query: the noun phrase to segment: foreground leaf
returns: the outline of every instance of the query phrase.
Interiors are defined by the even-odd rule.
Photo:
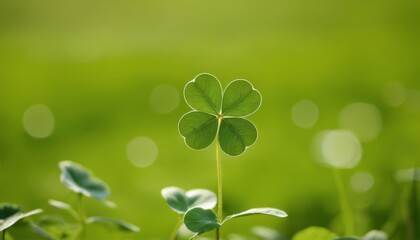
[[[3,220],[8,219],[6,218],[10,217],[19,212],[21,212],[21,209],[17,205],[8,203],[4,203],[0,204],[0,221]]]
[[[92,177],[89,171],[83,167],[77,164],[70,161],[62,161],[58,164],[61,170],[61,175],[60,180],[66,187],[75,192],[83,195],[89,197],[102,201],[106,199],[109,195],[110,191],[106,184],[102,181],[98,179]]]
[[[381,231],[375,230],[371,230],[362,237],[362,240],[388,240],[388,238],[387,234]]]
[[[221,122],[219,132],[219,136],[220,146],[223,151],[231,156],[235,156],[240,154],[244,152],[246,148],[252,145],[256,141],[257,137],[257,130],[253,123],[246,119],[238,118],[224,118]]]
[[[292,239],[293,240],[331,240],[336,238],[337,236],[336,234],[332,232],[325,228],[319,227],[309,227],[305,229],[296,233]]]
[[[89,224],[96,223],[102,224],[109,228],[115,229],[120,231],[129,232],[139,232],[140,230],[140,228],[136,226],[126,222],[121,221],[117,219],[110,218],[104,217],[96,216],[94,217],[90,217],[85,221]]]
[[[190,209],[184,216],[184,223],[187,228],[191,231],[197,233],[201,233],[213,230],[221,226],[221,224],[217,221],[217,217],[213,210],[209,209],[205,209],[197,207],[197,208]]]
[[[222,223],[223,224],[228,221],[234,218],[236,218],[251,215],[255,215],[260,214],[273,216],[283,218],[289,216],[283,211],[278,209],[272,208],[253,208],[248,210],[247,210],[237,214],[230,215],[225,218]]]
[[[217,115],[220,111],[221,107],[222,95],[222,88],[220,83],[218,79],[210,74],[204,73],[200,74],[191,81],[185,86],[184,93],[185,99],[188,105],[192,108],[196,110]]]
[[[42,212],[42,209],[37,209],[24,213],[20,212],[16,213],[15,214],[4,219],[3,218],[3,222],[0,223],[0,231],[2,231],[10,227],[16,223],[18,221],[22,219]]]
[[[206,113],[193,111],[186,114],[182,117],[179,123],[179,130],[180,134],[184,137],[186,143],[190,148],[198,150],[203,149],[207,147],[212,143],[215,138],[217,132],[218,122],[216,117],[212,115]]]
[[[168,187],[161,190],[162,197],[163,197],[171,209],[178,213],[183,214],[191,208],[200,207],[205,209],[209,209],[214,208],[217,202],[217,198],[216,194],[211,191],[204,189],[196,189],[190,190],[186,192],[182,189],[177,187]]]
[[[252,84],[246,80],[234,80],[227,86],[223,95],[222,114],[224,116],[229,116],[244,117],[250,115],[256,111],[257,111],[261,104],[261,94],[257,90],[253,88]]]

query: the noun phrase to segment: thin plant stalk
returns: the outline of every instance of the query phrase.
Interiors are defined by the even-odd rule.
[[[81,235],[82,239],[85,239],[85,233],[86,235],[85,228],[86,228],[85,217],[83,203],[83,196],[82,194],[78,194],[79,200],[79,218],[81,226]]]
[[[217,216],[220,223],[223,219],[223,200],[222,181],[222,168],[219,153],[219,140],[217,136],[216,138],[216,154],[217,174],[218,187],[217,202]],[[220,236],[220,228],[216,228],[216,239],[219,240]],[[222,119],[221,115],[218,118],[219,126]]]
[[[180,227],[181,227],[183,220],[182,215],[180,215],[179,218],[178,222],[177,222],[173,231],[172,231],[170,239],[172,240],[176,240],[177,238],[178,232]]]
[[[3,230],[2,235],[2,240],[5,240],[6,238],[6,230],[7,229]]]
[[[217,168],[218,186],[218,203],[217,201],[218,207],[217,206],[218,214],[218,219],[220,222],[223,218],[223,213],[222,188],[222,171],[221,162],[219,156],[219,150],[218,143],[216,145],[216,152]],[[216,141],[217,143],[218,141],[218,140]]]
[[[352,211],[347,200],[347,196],[343,180],[340,174],[338,169],[333,170],[339,196],[340,208],[342,219],[342,221],[344,225],[344,234],[348,236],[350,236],[355,233],[354,232],[354,220],[353,216]]]

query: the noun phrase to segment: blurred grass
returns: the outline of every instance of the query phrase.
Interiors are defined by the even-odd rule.
[[[150,91],[159,84],[171,84],[181,92],[185,83],[201,72],[209,72],[219,77],[224,86],[235,78],[249,79],[263,94],[263,107],[251,118],[259,129],[259,140],[243,156],[236,158],[223,156],[226,208],[229,213],[260,206],[278,207],[289,213],[290,217],[280,221],[266,218],[244,219],[226,226],[225,232],[247,232],[252,225],[266,224],[289,236],[301,228],[311,225],[329,226],[338,210],[335,188],[330,170],[316,164],[310,148],[313,137],[318,131],[337,128],[338,113],[347,104],[360,101],[375,104],[382,113],[383,126],[381,134],[375,141],[363,144],[363,160],[355,170],[344,171],[344,178],[348,180],[353,172],[360,169],[370,171],[375,178],[374,188],[365,194],[353,194],[353,201],[362,201],[362,212],[367,214],[362,229],[369,227],[381,228],[392,209],[400,188],[391,177],[397,169],[418,166],[420,124],[420,112],[404,104],[398,108],[387,107],[382,96],[382,89],[388,81],[399,81],[408,89],[420,89],[420,3],[414,0],[392,1],[267,1],[231,1],[225,2],[203,1],[61,1],[40,0],[35,2],[4,0],[0,2],[0,181],[1,187],[0,200],[18,203],[29,209],[41,207],[48,213],[58,213],[46,204],[49,198],[76,202],[59,182],[58,161],[68,159],[81,163],[107,182],[112,189],[111,199],[120,206],[112,211],[88,201],[88,214],[113,216],[135,223],[142,228],[140,239],[166,239],[177,219],[160,198],[160,189],[173,184],[187,189],[201,187],[216,190],[214,147],[198,152],[187,149],[177,131],[178,118],[189,109],[183,101],[174,112],[164,115],[154,112],[149,103]],[[53,135],[43,140],[31,139],[22,126],[22,115],[29,106],[37,103],[47,104],[55,115],[56,125]],[[158,161],[148,169],[138,169],[130,164],[125,153],[127,142],[139,135],[151,137],[159,147]],[[309,130],[296,128],[290,117],[291,106],[302,98],[313,100],[320,107],[320,120]]]

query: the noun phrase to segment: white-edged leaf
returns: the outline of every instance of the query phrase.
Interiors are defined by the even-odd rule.
[[[16,223],[18,221],[29,216],[41,213],[44,210],[40,209],[36,209],[31,211],[23,213],[24,212],[19,212],[5,219],[4,220],[0,225],[0,231],[2,231],[10,227]]]
[[[223,221],[222,224],[234,218],[236,218],[251,215],[257,215],[261,214],[264,215],[268,215],[283,218],[288,216],[287,213],[279,209],[273,208],[254,208],[235,214],[227,216]]]
[[[382,231],[376,230],[371,230],[362,237],[362,240],[388,240],[388,237],[386,233]]]
[[[60,161],[59,165],[61,172],[60,180],[66,187],[75,192],[83,195],[89,197],[91,197],[100,201],[104,201],[110,194],[110,191],[108,187],[103,181],[93,177],[91,173],[86,169],[80,165],[70,161]]]
[[[183,214],[191,208],[200,207],[205,209],[209,209],[214,208],[217,203],[217,198],[216,194],[209,190],[205,189],[194,189],[186,191],[178,187],[171,186],[173,187],[167,187],[161,190],[161,194],[171,209],[178,213]]]

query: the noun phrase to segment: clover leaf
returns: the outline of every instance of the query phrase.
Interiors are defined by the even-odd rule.
[[[241,79],[232,81],[223,91],[222,87],[218,79],[210,74],[204,73],[199,75],[185,85],[184,96],[187,103],[193,110],[181,117],[178,126],[180,133],[189,147],[197,150],[207,148],[217,136],[221,149],[229,155],[234,156],[241,154],[257,140],[257,130],[254,124],[245,118],[258,110],[261,104],[261,95],[253,86],[249,81]]]
[[[36,209],[28,212],[22,212],[20,208],[15,205],[6,203],[0,205],[0,232],[5,230],[12,226],[17,222],[22,219],[30,216],[33,215],[41,213],[44,210],[40,209]]]
[[[217,216],[213,210],[209,209],[205,209],[198,207],[188,210],[184,216],[184,220],[185,226],[191,231],[200,234],[220,227],[224,224],[232,219],[252,215],[267,215],[281,218],[288,217],[287,213],[279,209],[273,208],[254,208],[235,214],[229,215],[221,222],[218,221]]]
[[[83,167],[77,164],[70,161],[60,161],[59,165],[61,172],[60,180],[66,187],[75,192],[79,194],[96,199],[100,201],[104,201],[110,194],[110,191],[107,185],[102,181],[98,179],[92,177],[89,171]]]
[[[165,200],[171,209],[180,214],[183,214],[192,208],[199,207],[205,209],[211,209],[215,207],[217,202],[217,198],[216,194],[209,190],[205,189],[193,189],[186,192],[182,189],[177,187],[167,187],[161,190],[162,196]]]

